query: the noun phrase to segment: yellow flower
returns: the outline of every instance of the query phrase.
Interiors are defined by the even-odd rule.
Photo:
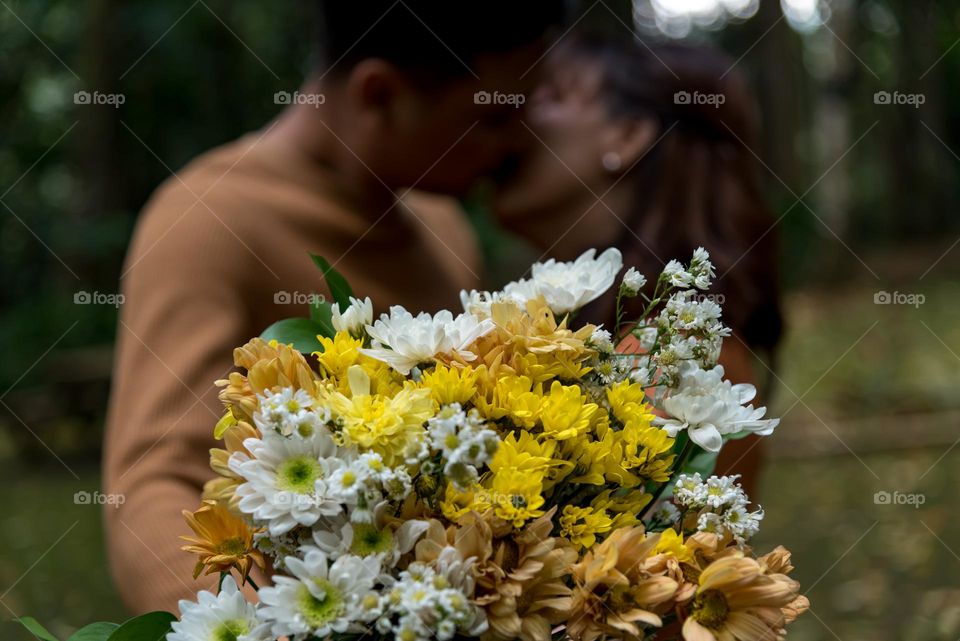
[[[645,420],[648,425],[654,416],[646,400],[645,392],[641,385],[626,378],[605,390],[613,415],[623,423],[633,420]]]
[[[694,558],[693,552],[684,545],[683,536],[670,527],[661,533],[654,551],[657,554],[671,555],[681,562],[692,562]]]
[[[253,532],[243,520],[233,514],[222,504],[210,502],[204,504],[196,511],[192,513],[185,509],[182,513],[197,537],[181,536],[190,544],[181,549],[200,555],[194,570],[194,578],[198,577],[205,567],[207,574],[218,572],[228,572],[233,568],[237,569],[242,579],[241,583],[245,583],[254,564],[264,570],[265,562],[263,555],[253,548]]]
[[[494,473],[489,479],[490,485],[486,497],[493,509],[493,515],[519,529],[527,521],[545,514],[541,508],[545,502],[542,494],[543,474],[532,471],[509,468]]]
[[[457,403],[463,405],[469,402],[477,392],[477,383],[478,373],[471,367],[459,368],[446,366],[439,364],[431,371],[424,373],[419,387],[429,389],[434,402],[439,406]]]
[[[501,443],[489,465],[490,470],[495,474],[507,469],[515,469],[542,474],[552,465],[552,453],[555,448],[555,443],[541,443],[527,432],[520,432],[518,436],[512,431]]]
[[[539,386],[534,386],[533,381],[528,377],[522,376],[506,375],[497,380],[489,397],[477,396],[476,405],[483,417],[493,420],[507,417],[520,427],[531,428],[535,426],[539,417],[541,401]]]
[[[586,432],[600,407],[596,403],[588,402],[578,386],[564,386],[558,381],[553,381],[548,394],[544,395],[540,410],[540,420],[542,424],[545,437],[560,440],[573,438]]]
[[[608,482],[624,487],[632,487],[641,483],[641,479],[625,469],[623,458],[623,447],[618,433],[611,430],[605,430],[601,439],[594,441],[564,441],[564,452],[570,456],[575,464],[570,481],[595,485],[602,485]]]
[[[603,509],[583,508],[568,505],[564,507],[560,520],[560,533],[580,548],[592,548],[597,541],[597,535],[609,532],[613,525],[612,520]]]
[[[357,363],[361,355],[359,350],[363,345],[363,340],[354,338],[347,332],[340,331],[332,338],[321,336],[317,337],[323,347],[322,351],[313,352],[326,373],[337,380],[344,379],[349,368]]]
[[[444,496],[440,503],[441,512],[450,522],[459,523],[464,516],[471,512],[483,513],[490,506],[486,502],[478,499],[485,495],[485,491],[478,486],[464,491],[458,490],[453,483],[448,482],[445,491]]]
[[[784,574],[768,574],[766,564],[756,559],[744,557],[742,552],[737,551],[713,562],[702,571],[694,599],[688,607],[689,614],[682,628],[683,638],[689,641],[763,641],[782,638],[785,633],[784,626],[809,607],[807,599],[799,594],[799,584]]]
[[[623,430],[616,434],[623,447],[623,466],[639,477],[661,483],[669,481],[675,456],[672,452],[675,440],[668,435],[666,431],[641,420],[627,422]]]
[[[544,383],[552,379],[578,380],[592,369],[585,364],[584,358],[578,353],[559,352],[547,353],[531,353],[519,353],[514,356],[513,367],[517,374],[528,376],[536,383]]]
[[[345,442],[381,454],[386,465],[395,466],[414,453],[425,437],[424,422],[434,415],[434,407],[428,390],[409,387],[402,389],[392,398],[370,393],[370,377],[360,365],[353,365],[346,371],[351,394],[349,398],[338,391],[326,390],[328,406],[342,431],[341,436]]]
[[[615,490],[609,489],[604,491],[591,501],[591,506],[595,509],[601,509],[612,515],[613,529],[640,525],[639,515],[652,499],[652,495],[641,490],[631,490],[623,496],[613,496]]]

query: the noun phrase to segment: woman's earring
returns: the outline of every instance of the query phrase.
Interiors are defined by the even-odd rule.
[[[621,169],[622,163],[621,156],[615,152],[606,152],[602,158],[602,164],[605,169],[610,172],[615,172]]]

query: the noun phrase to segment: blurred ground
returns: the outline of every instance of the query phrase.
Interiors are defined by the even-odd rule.
[[[783,424],[769,441],[770,460],[764,474],[760,499],[768,515],[755,546],[763,552],[781,543],[793,551],[797,575],[812,602],[812,612],[791,628],[791,641],[841,639],[845,641],[954,640],[960,637],[960,589],[954,577],[960,569],[960,526],[955,517],[956,489],[960,484],[960,447],[955,447],[960,407],[956,392],[960,383],[960,323],[958,259],[946,258],[926,278],[916,278],[947,246],[932,254],[864,257],[882,280],[865,273],[840,289],[800,291],[787,299],[790,327],[781,358],[779,389],[771,413],[784,416]],[[96,506],[74,503],[75,492],[98,489],[98,468],[66,459],[61,467],[49,453],[32,464],[4,464],[0,478],[9,502],[0,519],[0,599],[16,614],[32,614],[47,622],[55,633],[68,633],[80,622],[123,617],[104,565],[100,513]],[[874,303],[878,291],[924,294],[921,306]],[[0,627],[1,638],[27,638]]]

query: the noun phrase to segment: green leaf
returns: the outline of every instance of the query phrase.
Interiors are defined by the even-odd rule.
[[[271,325],[261,334],[261,338],[266,341],[275,340],[283,344],[289,344],[302,353],[310,353],[323,349],[317,338],[318,334],[327,335],[322,325],[308,318],[291,318],[279,321]]]
[[[347,280],[324,258],[317,255],[311,254],[311,258],[322,272],[325,280],[335,302],[339,304],[341,311],[345,310],[350,304],[349,298],[353,296],[353,292]]]
[[[171,623],[176,621],[176,617],[170,613],[157,611],[135,617],[127,621],[113,631],[106,641],[162,641],[171,628]]]
[[[16,620],[22,625],[35,637],[44,641],[60,641],[48,631],[35,619],[31,617],[21,617]]]
[[[88,625],[76,631],[73,635],[69,637],[68,641],[107,641],[113,632],[120,627],[118,624],[105,622],[96,622]]]
[[[332,338],[336,332],[332,324],[332,305],[327,301],[311,302],[310,311],[310,319],[321,327],[323,331],[317,332],[326,337]]]

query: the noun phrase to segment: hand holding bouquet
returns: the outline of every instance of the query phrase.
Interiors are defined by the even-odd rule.
[[[778,639],[808,604],[790,574],[790,553],[781,547],[758,558],[748,546],[762,519],[733,477],[708,476],[723,441],[752,433],[769,435],[778,423],[753,406],[754,387],[727,382],[717,361],[724,336],[719,306],[704,295],[714,273],[706,251],[697,250],[688,266],[672,260],[660,275],[641,319],[621,319],[610,329],[576,323],[575,311],[616,285],[618,311],[624,298],[640,296],[646,280],[631,267],[618,282],[622,258],[615,248],[596,256],[591,250],[572,263],[534,264],[531,277],[497,291],[463,293],[464,313],[416,314],[396,306],[374,322],[371,301],[354,298],[346,282],[321,261],[337,304],[315,307],[312,320],[278,324],[265,335],[234,351],[239,371],[220,383],[226,412],[215,430],[224,448],[212,450],[211,465],[218,476],[205,486],[203,506],[186,516],[196,535],[185,549],[200,555],[195,573],[221,573],[220,593],[200,592],[197,603],[184,601],[167,641],[249,641],[376,638],[421,641],[473,637],[489,641],[526,641],[673,638],[701,641]],[[238,590],[255,566],[276,572],[254,606]],[[614,340],[628,333],[640,348],[618,353]]]

